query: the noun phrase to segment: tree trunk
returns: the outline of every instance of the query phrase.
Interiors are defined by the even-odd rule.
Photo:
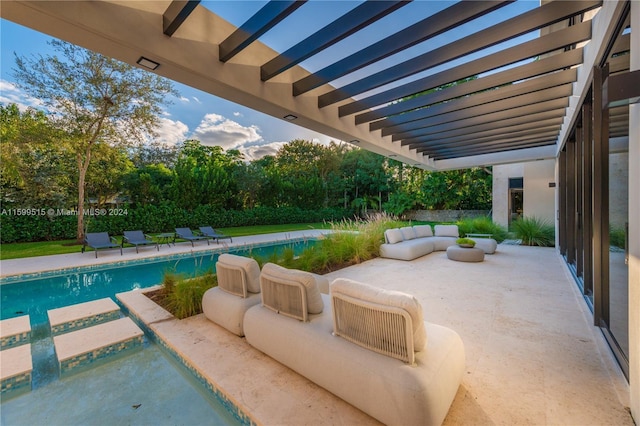
[[[87,173],[91,155],[91,145],[89,144],[85,150],[84,163],[80,153],[77,158],[79,175],[78,184],[78,197],[77,220],[77,243],[83,243],[85,234],[84,225],[84,210],[85,188],[86,173]]]

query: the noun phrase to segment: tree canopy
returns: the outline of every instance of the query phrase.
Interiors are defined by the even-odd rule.
[[[116,148],[142,142],[153,136],[158,123],[162,105],[166,103],[167,95],[175,92],[172,84],[164,78],[66,42],[53,39],[50,43],[57,55],[25,57],[16,55],[14,75],[20,85],[25,91],[43,102],[49,113],[49,125],[57,131],[56,139],[64,145],[75,158],[77,173],[77,199],[78,221],[77,228],[78,240],[82,240],[84,235],[84,216],[86,180],[93,153],[99,145],[107,145]],[[111,160],[117,160],[118,154],[103,146],[102,150],[111,154]],[[118,167],[118,162],[114,161],[113,167]]]

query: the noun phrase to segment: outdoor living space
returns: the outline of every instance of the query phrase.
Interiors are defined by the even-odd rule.
[[[409,262],[379,258],[327,274],[330,280],[343,277],[415,295],[422,304],[425,320],[454,329],[463,338],[466,354],[466,373],[444,424],[602,424],[633,425],[629,410],[629,388],[600,331],[589,322],[590,314],[565,266],[554,249],[500,244],[497,252],[479,263],[462,263],[448,260],[445,252],[436,252]],[[206,319],[202,314],[182,320],[173,319],[137,291],[119,296],[133,315],[139,315],[158,336],[250,420],[258,424],[377,424],[375,420],[251,347],[245,340],[232,334]]]

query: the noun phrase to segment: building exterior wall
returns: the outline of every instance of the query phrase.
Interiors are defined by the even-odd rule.
[[[555,182],[555,160],[543,160],[524,164],[524,211],[523,215],[526,217],[535,217],[546,221],[550,224],[554,224],[555,220],[555,186],[550,187],[549,184]]]
[[[508,228],[509,222],[509,178],[513,178],[524,177],[524,167],[522,162],[516,164],[498,165],[493,167],[492,210],[493,221],[498,224]]]
[[[509,178],[523,178],[523,216],[544,219],[553,225],[555,218],[555,187],[549,187],[549,183],[555,182],[555,160],[544,160],[532,162],[493,166],[493,188],[492,195],[493,221],[505,227],[509,226]]]

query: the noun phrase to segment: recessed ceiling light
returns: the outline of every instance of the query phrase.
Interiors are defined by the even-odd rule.
[[[160,64],[144,57],[140,57],[136,62],[141,66],[151,70],[155,70]]]
[[[298,118],[297,116],[290,114],[288,114],[283,117],[285,120],[292,121]]]

